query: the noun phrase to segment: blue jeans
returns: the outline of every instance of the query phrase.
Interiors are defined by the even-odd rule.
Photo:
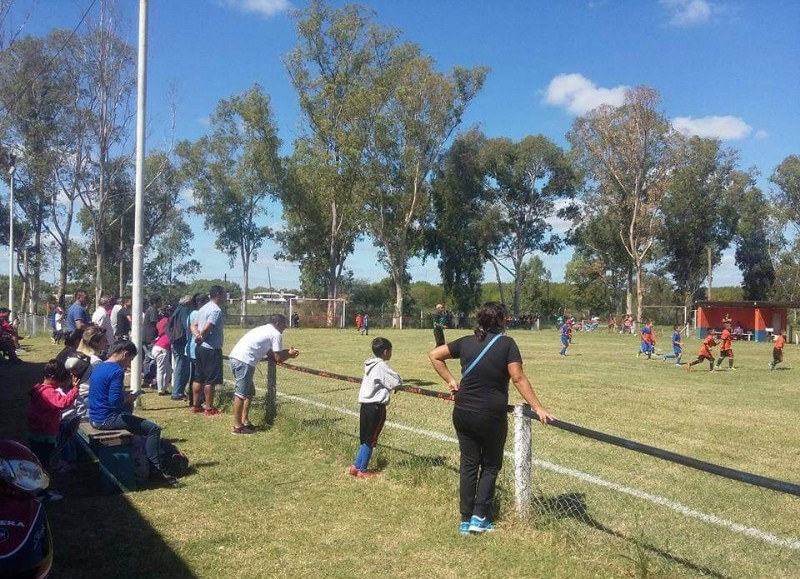
[[[180,348],[173,348],[172,353],[173,368],[172,383],[172,398],[177,399],[184,395],[186,387],[190,379],[190,361],[184,350]]]
[[[145,450],[148,459],[156,469],[161,470],[160,443],[160,436],[161,430],[158,425],[150,421],[132,414],[123,413],[109,417],[102,423],[96,423],[92,422],[92,426],[100,430],[111,430],[126,429],[133,434],[140,435],[145,437]]]

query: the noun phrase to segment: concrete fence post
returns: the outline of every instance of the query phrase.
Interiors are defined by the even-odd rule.
[[[532,455],[531,419],[524,414],[525,404],[520,403],[515,406],[514,411],[514,467],[515,489],[515,504],[517,516],[524,518],[528,516],[532,499],[531,487]]]
[[[273,425],[276,418],[277,411],[276,406],[276,400],[277,366],[275,362],[271,359],[267,361],[267,382],[266,389],[265,412],[265,423],[270,426]]]

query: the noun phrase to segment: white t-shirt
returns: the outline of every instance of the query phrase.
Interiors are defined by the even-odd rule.
[[[266,324],[255,328],[249,331],[239,340],[230,353],[229,357],[240,361],[250,366],[255,367],[258,361],[263,359],[268,351],[279,352],[283,350],[282,341],[282,335],[272,324]]]
[[[114,329],[111,323],[111,319],[104,307],[98,306],[92,316],[92,323],[105,330],[106,336],[110,339],[114,334]]]
[[[115,304],[112,309],[109,317],[112,330],[112,333],[109,339],[116,335],[117,329],[117,317],[119,310],[124,307],[120,304]]]

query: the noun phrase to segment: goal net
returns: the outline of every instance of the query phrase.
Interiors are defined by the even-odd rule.
[[[297,297],[289,299],[289,317],[293,326],[302,327],[314,327],[318,328],[329,327],[345,328],[346,320],[346,308],[347,300],[343,298],[330,299],[326,298],[309,298]]]

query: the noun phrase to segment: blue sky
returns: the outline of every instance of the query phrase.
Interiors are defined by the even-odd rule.
[[[443,71],[459,66],[487,65],[491,70],[483,90],[468,109],[462,129],[477,125],[488,135],[517,139],[540,132],[563,146],[573,118],[600,103],[618,103],[626,86],[649,85],[661,92],[663,112],[684,132],[723,139],[724,145],[740,150],[742,168],[756,167],[761,173],[760,185],[768,189],[767,177],[787,155],[800,153],[800,118],[797,105],[800,89],[800,2],[785,0],[495,0],[371,0],[360,3],[374,10],[378,24],[399,28],[402,39],[418,43]],[[244,91],[257,81],[270,95],[284,147],[290,147],[300,125],[297,100],[281,60],[295,45],[295,29],[288,11],[308,5],[302,0],[150,0],[149,17],[148,94],[148,150],[165,147],[169,141],[169,96],[174,93],[177,102],[175,139],[196,139],[207,131],[207,119],[219,100]],[[41,35],[53,27],[73,28],[93,0],[14,0],[14,23],[27,19],[24,32]],[[251,268],[251,286],[272,284],[276,287],[297,287],[297,266],[273,260],[274,246],[267,244]],[[241,267],[229,268],[226,258],[213,249],[213,239],[197,220],[196,255],[203,265],[202,277],[241,278]],[[366,240],[347,262],[358,278],[376,280],[387,276],[376,260],[374,247]],[[124,17],[123,32],[136,47],[138,1],[119,0]],[[729,251],[715,274],[715,285],[735,284],[741,280]],[[414,262],[413,280],[439,281],[435,259],[423,264]],[[571,250],[544,258],[556,281],[561,281]],[[274,207],[269,221],[280,228],[280,208]]]

